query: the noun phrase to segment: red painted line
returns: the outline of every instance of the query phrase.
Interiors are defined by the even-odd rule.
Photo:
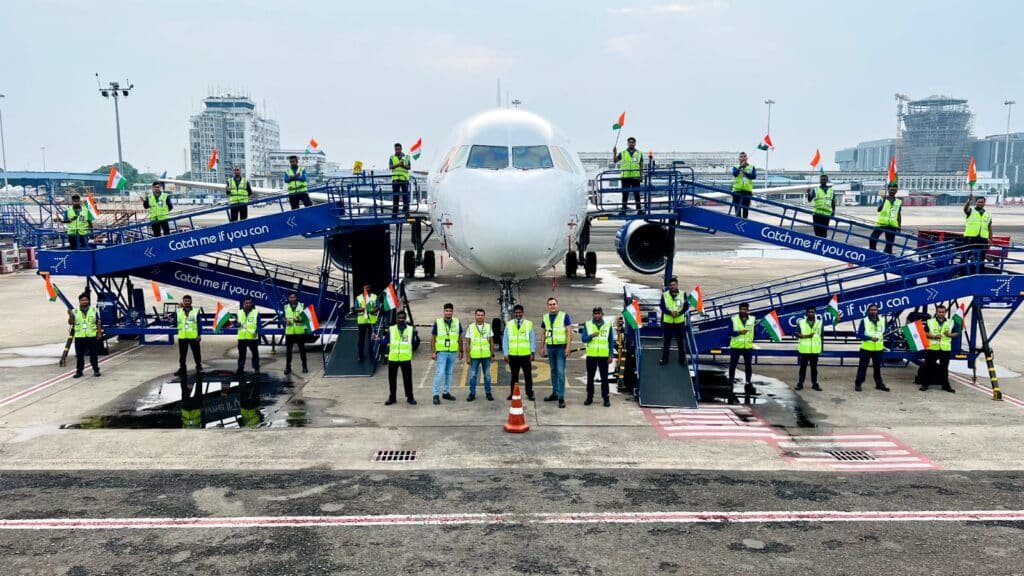
[[[780,511],[620,512],[501,514],[423,514],[368,516],[302,516],[119,518],[0,519],[0,530],[84,530],[107,529],[154,529],[322,527],[377,527],[500,524],[577,524],[724,523],[815,522],[966,522],[999,521],[1024,522],[1024,510],[913,510],[909,511]]]
[[[958,382],[967,387],[988,395],[991,396],[992,391],[990,387],[975,383],[966,377],[958,374],[950,374],[950,378]],[[1003,393],[1003,401],[1020,408],[1024,408],[1024,401],[1015,397]]]
[[[33,394],[68,379],[74,374],[74,369],[39,383],[0,400],[0,407],[16,401],[22,398]],[[120,356],[137,349],[137,347],[133,347],[107,356],[98,363],[103,364]]]

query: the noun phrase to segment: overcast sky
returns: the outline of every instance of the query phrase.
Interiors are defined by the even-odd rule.
[[[895,135],[895,91],[919,98],[938,93],[967,98],[976,115],[975,135],[1005,132],[1007,97],[1024,101],[1024,77],[1019,62],[1022,2],[874,1],[845,2],[704,0],[675,2],[521,1],[341,2],[169,0],[89,2],[62,0],[5,0],[0,6],[0,91],[9,169],[41,169],[43,145],[48,169],[89,170],[116,160],[113,104],[97,94],[95,72],[104,81],[129,79],[136,88],[121,108],[125,159],[144,170],[184,172],[188,119],[208,94],[245,91],[281,124],[281,147],[303,147],[312,135],[332,160],[382,162],[394,140],[409,143],[423,136],[425,161],[439,153],[435,147],[462,118],[495,105],[497,77],[512,96],[561,127],[580,151],[609,150],[615,137],[610,126],[621,111],[627,110],[626,134],[638,136],[641,149],[697,151],[752,150],[766,132],[766,98],[774,99],[771,167],[804,168],[818,146],[831,169],[835,150],[861,141]],[[1016,113],[1015,129],[1024,129],[1024,117]]]

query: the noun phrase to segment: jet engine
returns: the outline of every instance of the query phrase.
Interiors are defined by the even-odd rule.
[[[636,220],[625,225],[616,234],[616,249],[621,259],[627,267],[636,272],[647,274],[654,274],[664,270],[670,257],[674,253],[673,236],[669,228],[663,225],[640,220]]]

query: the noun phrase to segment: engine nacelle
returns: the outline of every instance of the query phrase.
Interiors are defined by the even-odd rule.
[[[668,227],[658,224],[637,220],[622,227],[616,234],[616,249],[623,263],[633,271],[646,274],[653,274],[663,271],[667,265],[668,259],[674,252],[672,234]]]

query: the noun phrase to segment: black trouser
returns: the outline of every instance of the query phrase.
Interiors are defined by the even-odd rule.
[[[729,378],[730,384],[735,378],[736,368],[741,357],[744,359],[745,384],[751,384],[752,370],[751,364],[752,358],[752,349],[730,349]]]
[[[806,371],[808,364],[810,367],[812,385],[817,386],[818,384],[818,366],[819,354],[798,354],[799,367],[798,384],[803,385],[805,381]]]
[[[74,341],[76,357],[76,373],[80,374],[84,371],[85,355],[88,354],[91,366],[95,372],[99,373],[98,351],[99,353],[100,340],[96,337],[76,337]]]
[[[855,382],[855,386],[860,386],[865,381],[867,368],[870,361],[872,365],[874,382],[876,387],[882,387],[884,384],[881,375],[881,367],[883,355],[883,351],[869,351],[861,349],[859,352],[859,359]]]
[[[641,197],[641,190],[640,190],[642,179],[640,178],[622,178],[620,185],[622,189],[622,211],[626,211],[628,208],[628,203],[629,191],[632,190],[637,211],[642,210]]]
[[[397,216],[399,209],[399,200],[402,200],[404,213],[408,214],[409,210],[409,183],[406,181],[392,181],[392,193],[393,207],[392,214]]]
[[[191,349],[197,372],[201,371],[201,364],[202,362],[200,341],[197,339],[178,338],[179,364],[179,369],[183,374],[186,370],[186,362],[189,349]]]
[[[229,221],[233,222],[241,220],[246,220],[248,216],[247,203],[242,205],[231,205],[229,212]]]
[[[893,246],[896,235],[900,228],[892,227],[876,227],[869,237],[869,247],[871,250],[875,250],[880,236],[885,235],[885,253],[889,254],[893,254]]]
[[[73,250],[80,249],[89,249],[89,235],[68,234],[69,245],[69,249]]]
[[[524,356],[509,356],[509,367],[511,374],[511,387],[519,382],[519,375],[521,369],[525,382],[526,396],[533,396],[532,365],[530,359],[530,355]]]
[[[687,347],[684,331],[685,327],[685,323],[677,323],[669,324],[662,322],[663,341],[661,363],[668,363],[672,339],[675,338],[677,344],[679,363],[685,366],[686,360],[685,354]]]
[[[304,207],[308,207],[312,205],[312,203],[308,192],[298,192],[289,194],[289,203],[292,210],[298,209],[300,204]]]
[[[307,358],[305,346],[305,342],[307,337],[305,334],[285,334],[286,350],[286,367],[290,369],[292,362],[292,356],[293,346],[297,345],[302,366],[304,370],[307,369]]]
[[[388,366],[389,400],[395,400],[397,389],[397,377],[399,369],[401,370],[404,390],[407,399],[411,400],[414,399],[413,393],[412,376],[411,361],[389,361]]]
[[[950,351],[932,350],[930,349],[926,351],[924,378],[921,384],[922,388],[926,388],[930,385],[939,385],[943,388],[949,388],[948,369],[951,353]]]
[[[831,216],[822,214],[812,214],[814,234],[818,237],[827,238],[828,234],[828,229]]]
[[[151,227],[154,237],[159,237],[163,235],[169,235],[170,233],[169,224],[166,220],[162,221],[151,222]]]
[[[740,217],[745,219],[749,217],[749,208],[751,204],[751,200],[753,195],[753,191],[733,191],[733,205],[735,209],[736,216]]]
[[[373,324],[358,324],[358,334],[357,343],[358,357],[359,361],[364,361],[366,357],[366,352],[370,352],[372,357],[372,347],[373,345],[371,337],[373,326]],[[364,352],[364,340],[365,342],[365,352]]]
[[[587,398],[592,400],[594,393],[594,381],[595,375],[599,370],[601,379],[601,395],[603,399],[608,399],[610,395],[608,377],[608,357],[590,357],[589,355],[586,359],[587,383],[586,388]]]
[[[252,340],[238,340],[237,344],[238,356],[238,361],[237,368],[238,372],[243,372],[248,350],[252,352],[252,367],[255,372],[259,372],[260,368],[260,363],[258,347],[258,339]]]

